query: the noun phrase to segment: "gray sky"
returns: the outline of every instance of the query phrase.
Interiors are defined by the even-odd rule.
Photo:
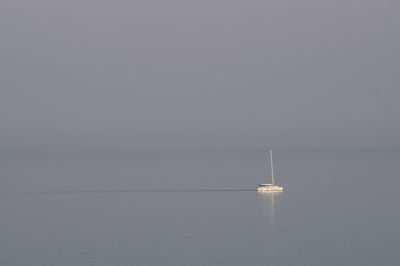
[[[400,148],[400,82],[400,1],[352,0],[325,1],[321,0],[276,0],[268,1],[204,0],[200,1],[156,0],[127,1],[81,0],[58,1],[50,0],[0,0],[0,149],[63,149],[130,148],[263,147],[267,145],[278,147],[371,148]]]

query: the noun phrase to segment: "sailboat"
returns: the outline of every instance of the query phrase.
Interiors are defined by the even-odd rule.
[[[269,153],[271,169],[271,173],[272,183],[270,184],[259,184],[257,188],[257,191],[260,192],[282,192],[284,187],[275,185],[274,174],[273,162],[272,157],[272,151],[273,150],[269,149]]]

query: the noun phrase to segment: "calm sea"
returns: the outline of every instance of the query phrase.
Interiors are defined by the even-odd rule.
[[[282,194],[261,194],[251,190],[259,183],[268,182],[267,175],[268,167],[265,151],[198,152],[163,152],[77,153],[0,153],[0,265],[79,265],[246,265],[400,265],[400,152],[300,152],[276,151],[274,155],[279,183],[286,189]]]

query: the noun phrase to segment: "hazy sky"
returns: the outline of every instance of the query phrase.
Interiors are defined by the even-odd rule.
[[[269,145],[279,147],[400,148],[400,1],[352,0],[325,1],[321,0],[201,0],[139,0],[126,1],[82,0],[0,0],[0,149],[59,149],[134,148],[259,147]]]

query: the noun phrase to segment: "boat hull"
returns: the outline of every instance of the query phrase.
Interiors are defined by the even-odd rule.
[[[283,191],[283,187],[279,186],[259,186],[257,189],[258,192],[281,192]]]

